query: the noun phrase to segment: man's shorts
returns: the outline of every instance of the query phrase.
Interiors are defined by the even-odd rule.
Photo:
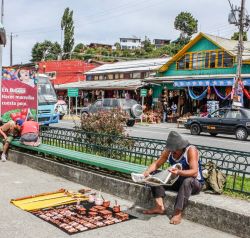
[[[25,133],[27,134],[23,134],[20,139],[21,142],[36,142],[38,139],[38,135],[34,133]]]
[[[3,140],[5,139],[2,137],[0,137],[0,151],[3,151],[3,146],[5,142],[11,143],[11,141],[15,138],[12,136],[7,136],[7,140]]]

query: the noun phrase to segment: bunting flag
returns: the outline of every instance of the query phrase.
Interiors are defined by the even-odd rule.
[[[250,100],[250,95],[247,89],[244,88],[243,91],[245,96]]]
[[[194,93],[190,87],[188,87],[188,92],[190,97],[194,100],[202,100],[206,95],[208,90],[208,86],[206,89],[206,90],[203,91],[201,95],[198,96],[194,94]]]

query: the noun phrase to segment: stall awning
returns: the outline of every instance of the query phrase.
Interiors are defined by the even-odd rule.
[[[212,79],[190,80],[189,79],[185,80],[178,80],[174,81],[174,86],[177,87],[196,87],[213,86],[232,86],[234,82],[234,79],[232,78],[228,79]],[[243,82],[245,86],[250,86],[250,80],[249,78],[247,79],[243,79]]]
[[[110,80],[90,81],[84,81],[72,83],[65,84],[59,85],[55,85],[55,89],[60,90],[60,89],[77,88],[84,90],[93,90],[97,89],[108,90],[134,90],[138,88],[142,87],[148,83],[145,83],[140,80],[141,79],[136,80],[130,79],[125,79],[123,80]]]

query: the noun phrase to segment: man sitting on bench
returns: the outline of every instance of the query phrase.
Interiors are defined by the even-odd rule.
[[[170,187],[168,186],[152,186],[151,189],[156,205],[154,208],[144,211],[144,214],[164,214],[165,210],[163,200],[165,196],[165,189],[170,189],[178,192],[175,203],[174,210],[174,214],[170,221],[171,224],[180,224],[182,217],[182,213],[186,205],[191,194],[197,194],[201,191],[203,182],[204,182],[201,171],[201,164],[199,158],[198,151],[195,146],[190,145],[188,141],[183,139],[177,132],[171,131],[169,134],[166,144],[166,146],[159,159],[152,163],[144,173],[145,178],[150,174],[160,168],[167,160],[172,166],[178,163],[182,164],[182,170],[175,168],[169,168],[170,172],[174,174],[179,176],[178,180]]]
[[[23,124],[21,130],[21,135],[20,142],[23,144],[31,146],[38,146],[40,145],[39,134],[39,126],[38,121],[37,123],[31,115]]]

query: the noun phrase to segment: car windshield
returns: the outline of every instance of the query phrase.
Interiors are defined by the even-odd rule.
[[[39,105],[55,104],[57,101],[57,99],[55,91],[51,84],[51,83],[48,78],[39,76],[38,83],[38,99]]]
[[[138,103],[134,100],[132,99],[131,99],[120,99],[121,106],[124,107],[131,107],[136,104]]]

